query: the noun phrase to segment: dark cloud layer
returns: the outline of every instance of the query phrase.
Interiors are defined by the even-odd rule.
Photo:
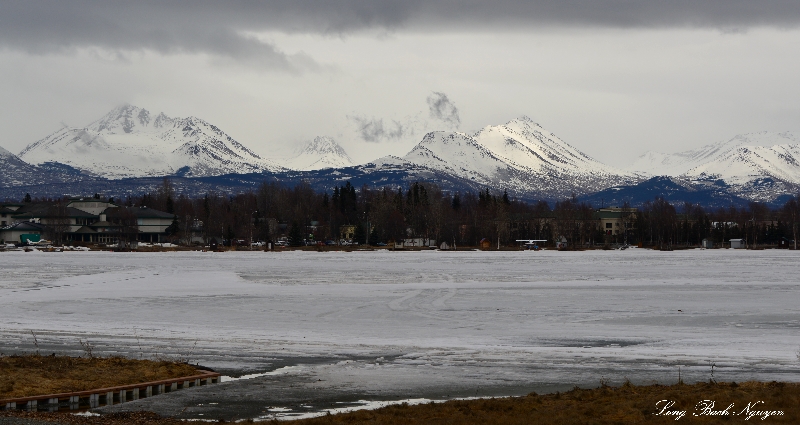
[[[461,122],[458,110],[454,103],[450,100],[446,94],[439,92],[434,92],[428,96],[427,101],[429,108],[429,113],[431,117],[449,124],[456,128],[459,128]]]
[[[458,30],[474,31],[537,28],[547,26],[658,27],[709,27],[735,31],[755,26],[795,27],[800,23],[800,4],[795,0],[732,0],[728,1],[708,0],[642,1],[620,0],[549,0],[537,1],[515,0],[480,1],[430,0],[371,1],[341,0],[318,1],[306,0],[263,1],[229,0],[223,2],[210,0],[183,1],[47,0],[7,0],[0,3],[0,46],[35,53],[45,53],[89,46],[120,50],[152,50],[164,53],[204,53],[254,62],[265,67],[291,69],[297,66],[298,59],[282,52],[275,46],[244,36],[243,32],[272,30],[293,33],[345,34],[366,29],[408,30],[432,32]]]

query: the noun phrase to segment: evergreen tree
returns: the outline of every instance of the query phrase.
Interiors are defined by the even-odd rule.
[[[29,203],[32,201],[31,196],[29,193],[26,193],[24,198],[22,202]]]
[[[166,228],[165,231],[169,236],[173,236],[179,233],[180,229],[180,224],[177,215],[175,215],[171,224],[171,225]]]
[[[332,197],[332,203],[334,208],[336,209],[340,209],[340,194],[339,187],[335,185]]]
[[[380,242],[377,227],[373,227],[373,228],[369,235],[369,245],[375,246]]]
[[[461,202],[460,195],[461,194],[457,193],[452,198],[451,206],[453,210],[457,211],[459,210],[461,206]]]
[[[227,238],[230,244],[232,245],[235,238],[235,234],[232,226],[229,224],[227,227]]]
[[[363,224],[359,223],[355,228],[353,240],[358,243],[360,244],[364,244],[366,243],[367,235],[364,227]]]
[[[302,246],[303,242],[302,231],[301,233],[300,227],[297,221],[293,221],[288,235],[289,241],[289,245],[293,247],[298,247]]]

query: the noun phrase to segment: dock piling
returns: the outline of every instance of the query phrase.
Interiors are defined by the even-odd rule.
[[[41,408],[50,411],[58,411],[62,404],[70,410],[77,410],[88,405],[91,408],[96,408],[102,405],[111,405],[153,396],[197,386],[204,386],[220,382],[220,374],[213,372],[208,372],[198,375],[150,382],[67,393],[51,394],[14,398],[0,399],[0,410],[14,410],[23,408],[30,411],[36,411]]]

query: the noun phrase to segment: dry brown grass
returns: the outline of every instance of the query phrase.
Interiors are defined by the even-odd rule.
[[[195,368],[187,364],[165,361],[135,360],[118,357],[105,357],[85,358],[62,356],[18,355],[0,357],[0,399],[80,391],[195,375],[199,373]]]
[[[575,389],[566,393],[505,398],[460,401],[412,406],[400,405],[369,411],[363,411],[288,422],[294,425],[327,424],[414,425],[418,424],[445,425],[455,424],[518,425],[580,424],[585,425],[626,424],[745,424],[749,423],[780,424],[800,424],[800,384],[747,382],[742,384],[725,383],[664,386],[660,385],[644,386],[625,385],[621,387],[604,387],[588,390]],[[0,418],[7,416],[24,417],[72,425],[175,425],[183,422],[172,418],[163,418],[149,412],[134,412],[105,415],[98,417],[80,417],[65,413],[53,413],[10,411],[0,411]],[[764,420],[757,416],[748,420],[742,415],[727,417],[706,416],[692,417],[695,404],[702,400],[715,400],[718,411],[724,409],[731,403],[735,404],[734,412],[739,413],[750,402],[763,401],[758,410],[783,410],[785,416],[771,416]],[[660,400],[671,400],[676,402],[675,408],[687,410],[688,414],[676,422],[675,417],[656,416],[656,403]]]
[[[474,424],[491,425],[553,424],[565,425],[574,424],[670,424],[679,423],[724,424],[757,422],[770,423],[800,424],[800,384],[768,383],[749,382],[742,384],[713,384],[636,386],[628,384],[618,388],[604,387],[588,390],[577,389],[561,394],[539,395],[533,394],[523,397],[471,400],[412,406],[400,405],[369,411],[360,411],[291,422],[297,425],[349,424],[416,425]],[[762,421],[758,416],[746,421],[745,414],[728,417],[708,416],[692,416],[696,404],[703,400],[714,400],[716,410],[723,410],[731,403],[735,404],[734,412],[739,413],[751,402],[764,401],[757,410],[782,410],[786,416],[773,416]],[[656,416],[656,403],[660,400],[671,400],[676,402],[674,409],[688,410],[688,414],[676,422],[675,417]]]
[[[0,411],[0,424],[4,423],[1,418],[8,417],[31,419],[37,421],[51,423],[57,425],[187,425],[186,421],[170,418],[164,418],[154,413],[141,411],[116,413],[107,414],[100,416],[77,416],[70,413],[61,412],[57,413],[34,412],[18,411]]]

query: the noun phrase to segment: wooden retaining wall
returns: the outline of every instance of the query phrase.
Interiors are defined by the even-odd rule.
[[[58,411],[60,407],[71,410],[86,408],[94,408],[102,406],[122,403],[192,387],[219,383],[221,374],[214,372],[207,372],[191,376],[141,383],[74,392],[4,399],[0,399],[0,409],[10,410],[14,409]]]

